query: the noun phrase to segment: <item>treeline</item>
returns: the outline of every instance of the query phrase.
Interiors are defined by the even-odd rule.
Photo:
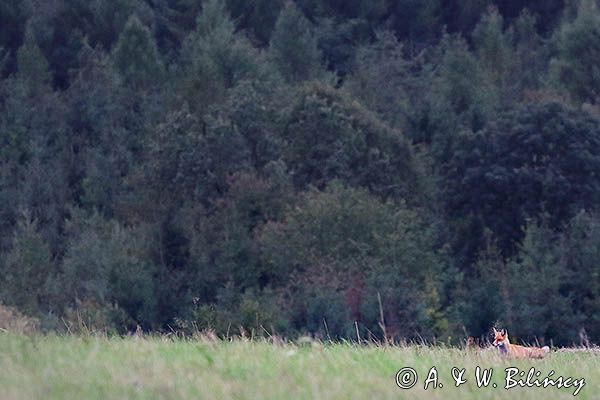
[[[388,337],[455,342],[466,335],[483,336],[496,321],[517,338],[557,344],[600,340],[600,216],[596,213],[600,200],[600,11],[594,1],[297,0],[197,0],[2,1],[0,8],[0,302],[39,319],[46,330],[62,330],[79,325],[121,333],[134,330],[211,329],[219,333],[293,336],[308,333],[324,338],[355,338],[357,327],[362,338],[383,339],[383,326]]]

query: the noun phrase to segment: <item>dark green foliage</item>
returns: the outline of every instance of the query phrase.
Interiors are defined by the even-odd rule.
[[[580,210],[593,208],[600,196],[600,183],[597,172],[600,167],[600,126],[598,121],[584,112],[573,110],[557,103],[526,105],[501,115],[485,129],[477,133],[462,136],[448,171],[446,194],[447,208],[453,217],[469,220],[471,224],[489,228],[498,242],[502,254],[511,255],[522,237],[522,228],[528,219],[538,216],[545,212],[549,213],[552,227],[557,228]],[[464,240],[471,245],[480,242],[474,235]],[[465,231],[459,235],[473,235]]]
[[[582,212],[574,217],[569,223],[565,243],[561,248],[565,252],[557,255],[562,262],[566,263],[566,271],[568,278],[563,284],[564,290],[569,296],[571,303],[571,310],[578,315],[580,325],[571,325],[575,328],[583,328],[592,339],[600,334],[600,322],[598,318],[600,303],[600,281],[596,264],[599,249],[598,242],[599,238],[598,231],[600,227],[598,215]],[[573,340],[572,332],[566,332],[565,336],[571,333],[570,340]]]
[[[219,107],[218,111],[222,118],[229,120],[233,127],[243,138],[244,144],[248,148],[253,166],[259,170],[265,167],[269,162],[278,160],[281,156],[283,141],[281,135],[285,121],[286,110],[290,107],[294,92],[277,77],[270,77],[269,79],[259,80],[244,80],[229,92],[228,99]]]
[[[3,100],[0,104],[0,139],[2,149],[0,155],[4,171],[2,175],[3,185],[2,195],[6,201],[2,206],[3,222],[8,234],[14,227],[19,208],[28,210],[33,218],[38,221],[40,229],[54,251],[60,241],[56,234],[60,224],[69,189],[66,177],[66,170],[63,160],[66,152],[64,138],[68,128],[65,123],[66,108],[59,94],[52,91],[49,85],[50,80],[46,62],[36,43],[35,37],[31,34],[19,51],[19,63],[24,70],[0,82]]]
[[[300,94],[288,120],[285,134],[288,142],[286,161],[292,170],[297,185],[301,187],[312,185],[322,189],[331,179],[339,179],[350,185],[368,187],[372,192],[382,196],[390,196],[409,199],[419,194],[416,169],[411,146],[399,131],[390,128],[381,122],[377,118],[340,92],[326,86],[314,84],[306,87]]]
[[[308,331],[323,339],[339,339],[350,336],[352,331],[353,325],[352,320],[348,315],[348,309],[344,303],[344,298],[343,293],[325,288],[315,287],[309,287],[297,295],[304,301],[300,306],[299,315],[295,316],[294,322]]]
[[[205,112],[207,106],[222,101],[226,94],[226,90],[233,87],[242,80],[261,77],[263,65],[261,55],[250,43],[246,37],[235,32],[235,24],[231,19],[222,0],[209,0],[203,5],[203,10],[196,20],[196,29],[188,35],[183,44],[181,52],[180,71],[178,78],[181,93],[191,109]]]
[[[548,67],[549,52],[547,46],[545,46],[542,38],[536,31],[540,23],[536,17],[525,10],[514,22],[513,26],[514,38],[514,49],[518,70],[513,75],[513,82],[516,75],[518,84],[521,89],[538,89],[542,86]]]
[[[445,36],[439,45],[440,59],[436,82],[441,104],[437,106],[443,109],[447,107],[462,120],[464,125],[469,128],[478,129],[492,109],[496,100],[494,91],[489,82],[485,79],[485,75],[475,56],[469,51],[467,43],[460,37],[452,36]]]
[[[123,310],[129,320],[127,326],[117,327],[121,329],[135,327],[136,322],[150,327],[156,317],[155,275],[158,270],[152,259],[150,251],[151,239],[145,226],[134,229],[123,228],[112,221],[106,221],[98,214],[87,215],[79,210],[73,210],[73,216],[67,224],[68,244],[62,265],[62,272],[60,288],[64,307],[75,306],[82,301],[91,301],[107,307],[114,305]]]
[[[577,102],[585,102],[596,103],[600,92],[600,72],[597,61],[600,56],[600,49],[597,38],[600,34],[600,17],[595,1],[583,0],[579,6],[576,17],[573,21],[566,21],[556,35],[557,57],[552,61],[557,80],[573,97]]]
[[[506,317],[510,324],[515,327],[515,334],[531,339],[536,338],[543,342],[546,337],[563,342],[575,337],[581,325],[581,315],[575,311],[572,305],[573,297],[580,294],[569,291],[570,282],[574,277],[565,264],[565,256],[564,239],[557,235],[543,225],[531,225],[527,228],[525,237],[517,260],[509,265],[510,286],[511,294],[507,306],[508,310]]]
[[[26,2],[19,0],[7,0],[0,3],[0,26],[4,27],[0,31],[0,49],[3,50],[1,56],[4,62],[0,71],[0,77],[4,77],[15,70],[15,54],[19,46],[24,33],[26,29],[27,11]]]
[[[431,43],[440,33],[442,25],[440,23],[442,11],[442,1],[438,0],[401,0],[399,1],[390,1],[390,14],[392,15],[395,30],[399,37],[405,38],[412,52],[418,52],[425,45]]]
[[[30,26],[25,33],[24,42],[17,52],[17,58],[18,74],[21,79],[25,80],[33,87],[49,84],[51,76],[48,67],[48,63],[41,51],[37,43],[33,29]]]
[[[162,68],[158,56],[156,46],[153,40],[150,32],[140,21],[137,17],[134,16],[129,19],[122,32],[115,46],[113,57],[115,67],[124,83],[136,89],[142,89],[161,81]]]
[[[346,188],[335,182],[323,192],[312,190],[305,194],[302,202],[287,214],[282,224],[268,224],[261,237],[265,260],[281,282],[288,282],[287,294],[288,308],[293,311],[292,320],[301,327],[307,324],[320,330],[321,323],[315,314],[315,296],[330,299],[326,310],[320,309],[323,317],[336,315],[331,322],[336,329],[330,334],[340,335],[342,327],[351,328],[353,320],[363,323],[373,332],[382,333],[378,327],[379,313],[376,296],[380,293],[390,336],[404,337],[418,331],[424,336],[446,333],[444,315],[437,312],[445,292],[436,282],[445,274],[442,258],[436,250],[434,233],[417,214],[405,207],[379,201],[365,191]],[[346,308],[348,316],[339,315],[340,301]],[[432,294],[438,290],[438,297]]]
[[[284,205],[289,203],[290,188],[286,181],[281,182],[275,177],[264,179],[248,173],[237,173],[228,180],[229,189],[216,206],[213,214],[203,213],[198,217],[195,229],[191,232],[190,255],[195,267],[191,272],[197,284],[198,292],[194,295],[213,300],[219,283],[228,282],[238,288],[247,289],[266,286],[278,275],[270,268],[260,261],[260,249],[256,237],[262,228],[268,221],[282,218]]]
[[[301,82],[306,80],[315,79],[323,77],[325,72],[321,64],[322,60],[322,56],[320,51],[317,46],[317,39],[313,31],[313,27],[303,14],[291,1],[281,12],[277,21],[270,43],[270,56],[284,77],[289,82]]]
[[[477,260],[468,272],[469,279],[465,282],[465,291],[463,295],[469,298],[458,308],[462,308],[460,314],[469,333],[475,336],[482,336],[487,334],[490,328],[490,324],[507,320],[507,308],[511,297],[508,288],[510,277],[506,262],[493,244],[487,243],[488,247],[481,252]],[[489,242],[489,232],[486,232],[488,240]]]
[[[319,19],[319,22],[315,29],[319,50],[323,53],[324,63],[330,71],[335,71],[338,76],[343,77],[352,71],[353,58],[358,46],[362,41],[366,41],[370,38],[371,34],[370,30],[364,21],[355,19],[349,20],[341,20],[331,17]]]
[[[90,209],[96,207],[107,215],[115,213],[116,197],[122,189],[123,184],[121,178],[130,167],[131,150],[137,146],[141,116],[128,112],[131,102],[126,97],[127,91],[120,85],[118,76],[106,54],[85,44],[79,54],[80,68],[73,72],[72,84],[65,93],[69,111],[66,119],[70,127],[69,134],[65,139],[71,143],[71,150],[67,155],[67,163],[69,170],[69,178],[75,195],[81,205]]]
[[[405,59],[402,45],[391,31],[377,32],[377,40],[373,43],[359,48],[356,53],[354,62],[352,75],[348,77],[344,87],[367,108],[377,113],[385,121],[392,126],[397,127],[403,126],[409,112],[409,101],[410,73],[411,63]]]
[[[600,283],[595,262],[599,258],[600,133],[596,44],[600,15],[594,0],[576,2],[508,0],[296,0],[127,0],[19,1],[0,1],[0,300],[40,319],[45,330],[128,332],[138,327],[157,331],[212,329],[219,335],[282,336],[314,335],[323,339],[361,338],[384,340],[382,321],[389,339],[432,339],[456,344],[464,333],[482,336],[496,320],[506,323],[514,338],[568,344],[583,338],[600,341]]]
[[[475,55],[469,49],[467,42],[460,36],[444,35],[438,45],[429,52],[426,59],[416,58],[413,65],[409,64],[410,78],[403,81],[409,97],[406,124],[407,136],[419,143],[427,144],[438,168],[443,169],[452,155],[457,137],[461,132],[480,129],[494,112],[498,102],[497,92],[490,82]]]
[[[67,2],[61,1],[50,3],[25,0],[23,2],[36,32],[40,46],[44,47],[44,52],[54,72],[53,83],[59,87],[64,88],[68,87],[70,70],[77,67],[77,57],[84,37],[94,47],[99,46],[107,51],[115,44],[125,24],[130,16],[135,13],[148,23],[150,10],[143,0],[116,0],[112,1],[96,0],[75,0]]]
[[[249,32],[252,37],[262,45],[267,45],[270,38],[279,14],[284,4],[284,0],[227,0],[227,4],[232,16],[237,22],[240,28]]]
[[[207,122],[201,122],[184,107],[182,110],[169,115],[164,123],[157,126],[149,140],[147,154],[148,161],[143,184],[148,189],[155,190],[162,195],[168,194],[171,199],[182,201],[183,199],[205,201],[223,194],[227,187],[227,179],[230,174],[248,168],[251,162],[250,151],[244,137],[227,121],[220,118],[209,118]]]
[[[472,36],[476,53],[484,70],[488,74],[487,78],[491,80],[497,86],[504,87],[509,84],[510,74],[514,67],[512,65],[515,61],[512,50],[512,42],[511,32],[504,32],[503,26],[504,22],[502,17],[496,9],[492,8],[484,15],[478,24],[474,29]]]
[[[544,32],[554,28],[556,23],[562,12],[565,2],[560,0],[548,0],[541,2],[532,2],[525,0],[499,0],[495,2],[501,13],[511,19],[519,16],[520,13],[524,10],[528,10],[539,17],[540,21],[544,21],[541,27]]]
[[[29,213],[24,212],[19,220],[12,239],[12,245],[5,258],[0,266],[3,279],[0,285],[0,296],[4,304],[12,305],[31,315],[48,310],[48,283],[56,272],[56,268],[48,244],[38,230],[37,223],[31,219]]]

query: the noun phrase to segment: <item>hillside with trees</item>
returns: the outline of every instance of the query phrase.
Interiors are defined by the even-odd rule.
[[[427,340],[455,343],[466,335],[483,336],[496,321],[509,329],[512,337],[542,343],[579,344],[581,337],[600,343],[600,5],[594,0],[71,0],[5,0],[0,3],[0,302],[40,321],[43,331],[64,331],[83,326],[110,332],[212,330],[217,334],[277,335],[291,337],[307,334],[326,339],[357,338]]]

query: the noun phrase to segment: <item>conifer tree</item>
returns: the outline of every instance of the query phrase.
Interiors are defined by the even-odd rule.
[[[114,50],[113,59],[114,65],[124,83],[132,88],[139,89],[147,88],[153,84],[161,80],[162,68],[159,58],[155,42],[149,29],[145,27],[135,15],[129,18],[119,38]]]
[[[284,2],[283,0],[228,0],[227,4],[231,12],[233,18],[235,18],[241,28],[249,31],[256,40],[264,45],[268,44],[272,32],[276,21]]]
[[[391,31],[382,31],[376,33],[377,39],[374,43],[359,47],[355,56],[353,74],[346,78],[344,87],[366,107],[380,115],[385,122],[395,127],[399,127],[407,115],[409,98],[407,87],[409,86],[409,70],[411,63],[405,59],[403,54],[404,50],[402,45]]]
[[[313,28],[311,24],[304,15],[293,3],[289,3],[282,11],[277,21],[270,43],[270,54],[272,59],[282,74],[288,82],[298,82],[321,77],[325,73],[321,63],[322,56],[317,44],[317,39],[313,32]]]
[[[4,266],[0,265],[2,278],[0,282],[0,298],[4,303],[15,306],[24,312],[30,314],[37,313],[44,304],[48,280],[54,272],[52,257],[49,246],[38,231],[37,224],[27,213],[23,213],[20,218],[13,236],[12,246],[6,257]]]
[[[32,24],[28,24],[25,35],[23,45],[18,49],[17,56],[18,77],[23,81],[28,83],[30,88],[34,89],[49,84],[51,80],[51,75],[47,59],[45,58],[38,45]]]
[[[390,6],[395,28],[400,38],[405,39],[411,51],[413,51],[424,44],[429,43],[439,34],[440,25],[439,20],[441,16],[441,0],[401,0],[399,1],[390,2]]]
[[[543,223],[531,224],[526,228],[526,233],[518,257],[510,264],[511,294],[509,305],[514,325],[514,333],[528,340],[544,340],[545,337],[565,341],[576,336],[576,330],[581,326],[582,316],[572,310],[572,297],[567,289],[575,276],[567,269],[565,256],[566,251],[563,238]]]
[[[197,17],[195,31],[191,32],[185,40],[181,53],[181,64],[179,86],[185,99],[193,111],[197,109],[204,110],[208,105],[224,100],[226,90],[232,88],[241,80],[248,79],[260,78],[262,65],[260,55],[243,35],[236,33],[236,27],[228,13],[223,0],[208,0],[203,6],[202,12]]]
[[[559,86],[565,89],[578,102],[596,103],[600,94],[600,67],[598,63],[600,56],[600,43],[597,39],[600,35],[600,13],[594,0],[584,0],[579,5],[575,19],[564,23],[556,35],[557,56],[552,62],[553,75]]]
[[[518,65],[518,69],[513,75],[512,79],[518,76],[519,88],[522,90],[539,88],[546,77],[548,71],[549,51],[542,38],[537,32],[539,23],[537,17],[525,9],[514,22],[512,27],[514,34],[514,45],[515,61]]]
[[[480,21],[473,31],[473,39],[477,55],[481,64],[488,74],[488,79],[491,79],[496,85],[501,86],[505,85],[511,71],[511,65],[513,61],[512,53],[511,38],[509,34],[504,32],[503,27],[504,22],[503,18],[495,7],[491,7],[482,17]]]
[[[566,247],[561,255],[565,258],[568,265],[565,273],[569,275],[569,280],[564,282],[563,290],[568,291],[573,301],[573,309],[581,313],[582,321],[581,325],[589,336],[595,340],[600,339],[600,276],[596,261],[600,258],[600,220],[597,214],[581,210],[569,223],[566,230]]]

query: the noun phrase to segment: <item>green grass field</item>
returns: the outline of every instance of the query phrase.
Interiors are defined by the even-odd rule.
[[[532,367],[541,372],[540,380],[554,369],[556,377],[585,378],[585,385],[576,398],[581,399],[600,398],[600,357],[591,353],[552,352],[543,360],[512,361],[500,358],[493,349],[471,354],[459,349],[432,348],[421,346],[395,347],[360,346],[350,344],[276,345],[261,341],[201,341],[154,337],[144,338],[125,338],[38,336],[32,337],[0,334],[0,400],[23,399],[370,399],[546,399],[573,398],[574,388],[520,388],[504,389],[506,367],[517,367],[525,371]],[[411,389],[403,390],[396,385],[396,372],[404,367],[413,367],[419,375],[418,383]],[[476,366],[495,369],[489,387],[477,388],[474,375]],[[429,370],[434,365],[437,369],[442,388],[424,390],[423,385]],[[455,387],[451,375],[451,367],[466,368],[464,376],[468,381],[459,387]]]

